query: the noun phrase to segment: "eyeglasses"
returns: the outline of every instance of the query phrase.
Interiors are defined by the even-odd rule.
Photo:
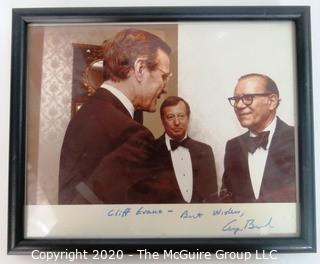
[[[171,72],[166,72],[159,67],[156,68],[158,69],[163,73],[162,76],[161,76],[164,83],[167,83],[169,80],[173,75]]]
[[[241,96],[239,96],[229,97],[228,100],[233,108],[234,107],[239,103],[240,99],[244,105],[248,106],[252,104],[253,102],[254,97],[261,96],[268,96],[273,93],[254,93],[252,94],[245,94]]]

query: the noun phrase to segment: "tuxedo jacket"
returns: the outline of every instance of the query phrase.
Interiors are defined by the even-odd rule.
[[[152,167],[151,174],[147,179],[143,179],[132,188],[133,196],[135,196],[138,201],[146,203],[186,203],[182,195],[175,175],[172,161],[170,151],[168,151],[165,141],[165,137],[164,135],[155,141]],[[193,171],[193,190],[191,203],[216,202],[218,197],[217,192],[217,180],[214,155],[210,146],[192,139],[188,137],[187,147],[190,153]]]
[[[248,132],[227,142],[226,147],[224,163],[225,169],[223,179],[222,192],[229,197],[226,201],[237,203],[264,202],[296,202],[296,185],[295,162],[295,151],[294,128],[288,125],[278,118],[277,118],[275,131],[272,137],[264,170],[261,186],[259,198],[255,199],[250,177],[248,163],[248,159],[247,140],[249,136]]]
[[[82,107],[71,120],[66,131],[61,151],[60,161],[59,182],[59,204],[107,203],[128,203],[126,193],[127,189],[144,175],[145,171],[145,167],[152,153],[151,148],[154,138],[150,131],[139,123],[132,119],[129,113],[120,101],[111,93],[107,89],[99,88]]]

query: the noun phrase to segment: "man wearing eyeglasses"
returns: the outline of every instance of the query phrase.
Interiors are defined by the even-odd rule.
[[[167,92],[167,82],[171,75],[169,55],[171,51],[170,47],[160,38],[148,32],[136,29],[128,29],[120,32],[104,43],[103,48],[104,55],[103,64],[104,82],[86,104],[81,107],[69,124],[65,136],[61,152],[59,182],[59,204],[111,203],[129,203],[134,202],[127,199],[127,189],[141,177],[148,174],[147,167],[151,154],[154,137],[148,129],[134,120],[134,112],[138,110],[155,112],[158,99]]]
[[[152,176],[143,179],[132,187],[132,195],[138,197],[140,202],[157,203],[193,203],[218,202],[217,178],[216,174],[215,161],[212,148],[208,145],[190,138],[187,132],[191,113],[189,104],[183,98],[176,96],[170,96],[164,100],[160,108],[161,119],[165,132],[161,137],[156,140],[154,148],[154,158]]]
[[[248,132],[242,135],[232,139],[227,142],[226,147],[224,164],[225,168],[222,188],[220,192],[222,198],[226,196],[226,201],[237,203],[264,202],[296,202],[295,152],[294,141],[294,128],[288,125],[275,115],[280,102],[278,88],[274,81],[268,76],[261,74],[252,73],[240,77],[234,91],[234,96],[228,99],[242,127],[248,128]]]

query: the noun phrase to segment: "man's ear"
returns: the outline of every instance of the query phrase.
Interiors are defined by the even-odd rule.
[[[269,97],[270,109],[272,110],[276,109],[280,101],[279,97],[275,94],[271,94]]]
[[[136,78],[139,83],[142,82],[143,78],[144,70],[145,72],[146,66],[145,59],[143,58],[137,58],[134,64],[134,74]]]

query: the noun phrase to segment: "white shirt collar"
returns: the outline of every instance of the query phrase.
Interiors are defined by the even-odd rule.
[[[106,89],[114,95],[124,106],[127,110],[133,119],[134,114],[134,110],[135,110],[133,105],[131,101],[122,93],[122,91],[110,85],[105,82],[100,86],[105,89]]]
[[[174,140],[166,133],[165,134],[165,141],[168,151],[172,151],[171,150],[170,140]],[[186,133],[183,139],[182,139],[183,141],[186,137],[187,139],[187,133]]]
[[[275,131],[277,121],[277,117],[275,117],[272,121],[262,132],[265,131],[270,131],[268,139],[267,149],[269,149],[270,144],[274,133]],[[256,135],[250,131],[250,137],[255,137]]]

